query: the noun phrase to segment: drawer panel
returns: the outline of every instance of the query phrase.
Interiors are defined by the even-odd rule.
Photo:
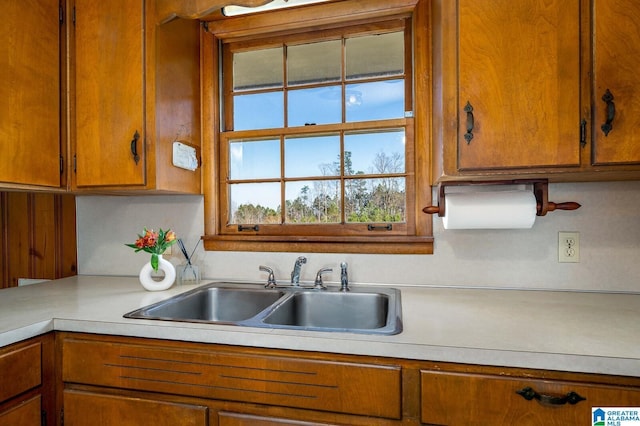
[[[0,384],[0,402],[5,401],[15,396],[27,391],[40,385],[42,380],[41,365],[41,344],[40,342],[17,348],[13,346],[6,348],[0,352]]]
[[[336,426],[335,424],[311,422],[306,421],[288,420],[283,418],[269,417],[251,415],[226,412],[219,412],[218,414],[219,426]]]
[[[106,395],[87,392],[65,390],[63,394],[65,411],[64,424],[74,426],[92,426],[96,425],[109,426],[149,425],[158,426],[206,426],[208,422],[208,410],[207,406],[176,403],[113,395]]]
[[[41,397],[37,395],[4,412],[0,413],[0,425],[5,426],[32,426],[41,424]]]
[[[480,374],[452,373],[421,370],[421,419],[422,423],[454,426],[459,425],[487,424],[496,425],[555,425],[560,426],[584,424],[592,424],[592,407],[640,407],[640,388],[550,380],[507,377]],[[572,391],[586,399],[573,404],[559,400],[551,401],[544,396],[563,398]],[[527,400],[516,392],[530,387],[530,395],[535,391],[540,397]]]
[[[146,346],[116,342],[107,342],[69,338],[63,342],[63,381],[68,382],[161,392],[231,401],[238,401],[399,419],[401,415],[401,367],[393,365],[376,365],[301,359],[292,357],[237,353],[224,351],[181,349],[170,347]]]

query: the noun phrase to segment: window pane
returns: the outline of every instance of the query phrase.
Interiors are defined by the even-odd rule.
[[[365,36],[346,39],[346,79],[352,79],[361,78],[382,77],[392,75],[402,75],[404,72],[404,32],[396,32],[386,34]]]
[[[234,131],[272,128],[284,127],[284,104],[283,100],[284,96],[282,92],[269,92],[257,94],[234,96]]]
[[[229,142],[229,164],[230,171],[229,176],[231,180],[252,179],[257,179],[280,178],[280,139],[272,139],[270,140],[259,140],[247,141],[241,140]]]
[[[341,40],[334,40],[330,41],[291,46],[287,47],[288,85],[294,85],[335,81],[340,81],[341,77]]]
[[[263,183],[235,184],[229,185],[230,197],[230,210],[229,215],[232,224],[276,224],[281,222],[280,215],[280,183]]]
[[[285,141],[285,177],[289,178],[294,177],[331,176],[335,176],[339,175],[340,140],[339,135],[328,135],[324,136],[315,136],[287,138]]]
[[[248,90],[270,88],[283,86],[283,47],[273,48],[253,51],[233,53],[233,85],[234,91]]]
[[[286,217],[285,222],[290,223],[339,223],[341,214],[340,209],[340,184],[338,180],[323,180],[319,181],[312,181],[290,182],[286,184],[285,197],[286,195]]]
[[[384,179],[353,179],[345,182],[345,215],[347,223],[406,222],[406,194],[404,178],[386,178]]]
[[[345,94],[346,116],[346,121],[351,122],[377,120],[400,118],[404,117],[404,80],[392,80],[368,83],[354,84],[347,85]]]
[[[342,122],[341,87],[339,86],[326,87],[307,89],[292,90],[288,92],[288,126],[292,127],[316,124],[327,124],[338,123]]]
[[[405,172],[405,133],[403,129],[395,129],[393,130],[371,133],[346,133],[344,139],[345,161],[345,175],[368,174],[393,174]]]

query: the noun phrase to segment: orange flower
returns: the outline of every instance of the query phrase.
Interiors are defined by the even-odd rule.
[[[157,232],[144,228],[143,236],[139,234],[134,244],[124,244],[127,246],[133,248],[136,252],[140,251],[144,251],[151,254],[151,263],[154,270],[157,270],[158,264],[158,256],[164,253],[166,249],[177,241],[176,233],[170,230],[165,231],[161,229]]]
[[[142,249],[146,246],[144,238],[138,238],[135,243],[135,246],[140,249]]]

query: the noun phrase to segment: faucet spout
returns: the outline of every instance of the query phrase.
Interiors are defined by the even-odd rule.
[[[340,291],[342,292],[346,292],[350,291],[348,284],[348,273],[347,268],[348,266],[346,262],[342,262],[340,265],[341,269],[341,287]]]
[[[297,258],[295,262],[293,271],[291,273],[291,283],[296,286],[299,286],[301,269],[303,264],[305,264],[307,260],[305,256],[301,256]]]

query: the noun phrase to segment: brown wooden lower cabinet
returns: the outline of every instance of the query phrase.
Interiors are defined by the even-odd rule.
[[[208,426],[208,408],[203,405],[193,405],[140,398],[70,390],[65,390],[63,399],[64,409],[64,426],[138,426],[142,425],[165,426]]]
[[[55,424],[56,411],[55,402],[54,357],[55,346],[53,332],[46,335],[23,341],[0,349],[0,426],[26,426]]]
[[[560,426],[593,424],[592,415],[592,408],[605,407],[640,407],[640,387],[632,387],[574,382],[563,380],[541,380],[531,377],[502,377],[495,375],[460,373],[454,373],[439,371],[421,371],[421,420],[424,424],[445,425],[515,425],[522,426],[533,425]]]
[[[0,412],[0,426],[34,426],[42,423],[41,398],[40,394],[21,402],[18,405]]]
[[[595,407],[625,406],[640,407],[640,378],[418,361],[403,359],[293,351],[60,332],[57,336],[62,369],[60,373],[65,426],[90,425],[102,426],[121,425],[294,426],[408,426],[431,425],[465,426],[482,425],[560,425],[564,426],[592,424],[591,409]]]
[[[280,418],[270,418],[263,416],[250,415],[237,413],[221,412],[218,414],[219,426],[332,426],[335,424],[312,422],[291,420]]]

